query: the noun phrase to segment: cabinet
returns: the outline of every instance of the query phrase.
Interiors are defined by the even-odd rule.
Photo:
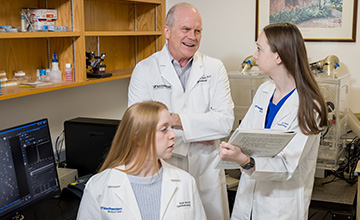
[[[36,77],[36,69],[43,68],[50,68],[52,55],[55,51],[58,55],[60,68],[64,75],[65,63],[71,63],[74,70],[74,82],[68,83],[64,82],[36,88],[20,88],[16,86],[2,87],[0,100],[7,99],[55,90],[88,84],[130,77],[136,63],[162,48],[165,42],[162,30],[165,20],[165,0],[16,0],[12,1],[0,1],[0,25],[20,27],[20,8],[52,8],[57,10],[58,18],[54,24],[61,26],[69,27],[69,32],[32,32],[0,33],[0,68],[5,70],[8,78],[12,78],[15,71],[24,70],[34,81]],[[92,51],[97,55],[104,53],[108,54],[103,62],[106,66],[106,72],[113,73],[112,77],[100,79],[87,78],[86,71],[86,51]]]

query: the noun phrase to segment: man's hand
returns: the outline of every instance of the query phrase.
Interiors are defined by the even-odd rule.
[[[180,119],[179,114],[175,113],[171,113],[170,116],[171,114],[171,123],[172,123],[171,127],[175,129],[183,130],[182,124]]]

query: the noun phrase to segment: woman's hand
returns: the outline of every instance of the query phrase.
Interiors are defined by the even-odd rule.
[[[225,142],[221,142],[219,152],[220,150],[220,156],[221,160],[235,162],[241,165],[247,162],[248,160],[248,156],[241,152],[240,148],[233,145],[229,143]]]

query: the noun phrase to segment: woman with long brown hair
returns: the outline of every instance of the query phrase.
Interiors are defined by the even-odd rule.
[[[241,152],[240,148],[225,142],[221,143],[220,154],[222,160],[237,162],[241,166],[242,173],[231,218],[233,220],[258,220],[262,219],[273,220],[301,220],[308,219],[308,208],[310,203],[316,166],[318,149],[320,141],[320,133],[327,124],[327,108],[319,88],[311,72],[303,39],[299,30],[295,25],[287,23],[269,25],[264,28],[257,41],[257,50],[253,56],[262,74],[270,76],[271,80],[263,84],[259,87],[251,105],[240,125],[241,128],[258,129],[272,129],[291,130],[296,132],[295,136],[279,154],[273,157],[251,157]]]

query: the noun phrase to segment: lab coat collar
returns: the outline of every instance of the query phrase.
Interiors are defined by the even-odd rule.
[[[114,188],[115,195],[117,195],[122,201],[126,201],[126,204],[125,202],[123,203],[127,206],[126,208],[131,212],[134,217],[134,219],[138,219],[140,220],[142,219],[140,211],[138,207],[130,204],[137,204],[136,198],[132,190],[127,190],[132,188],[130,182],[127,177],[127,174],[123,172],[116,169],[111,169],[111,173],[109,178],[108,185],[109,188]],[[123,170],[125,169],[125,165],[121,165],[117,167],[116,168]]]
[[[171,62],[171,57],[166,45],[164,45],[164,46],[160,53],[159,60],[159,67],[161,76],[172,85],[173,92],[174,91],[183,93],[183,88],[179,78],[172,63]]]
[[[173,89],[176,90],[180,90],[183,94],[183,91],[181,83],[171,61],[171,56],[167,48],[167,45],[164,45],[164,46],[159,57],[159,61],[161,76],[165,79],[171,84],[173,85]],[[194,55],[193,57],[193,61],[186,88],[187,93],[188,92],[196,85],[199,80],[203,75],[203,61],[201,58],[201,53],[197,51]]]
[[[295,90],[288,98],[284,104],[283,106],[287,105],[286,106],[286,108],[282,107],[276,115],[273,121],[271,128],[274,128],[279,129],[284,128],[283,125],[282,127],[284,118],[287,118],[290,114],[294,115],[294,119],[296,118],[299,100],[297,90]],[[265,123],[266,113],[268,109],[269,102],[276,88],[274,83],[272,83],[268,86],[263,88],[262,91],[264,94],[266,98],[264,99],[263,100],[262,106],[264,107],[264,115],[262,123],[262,127]],[[286,127],[287,130],[290,127]],[[287,123],[289,124],[288,120]]]
[[[166,211],[171,200],[177,188],[176,182],[180,182],[181,179],[177,172],[171,172],[175,169],[171,165],[160,159],[163,169],[163,174],[161,192],[161,202],[160,219],[163,219]],[[137,204],[136,198],[132,190],[125,190],[127,189],[131,189],[131,185],[126,173],[119,171],[118,169],[125,170],[125,165],[121,165],[117,167],[117,169],[112,169],[111,172],[108,183],[108,187],[111,187],[115,189],[115,194],[120,197],[123,201],[127,201],[126,205],[127,204]],[[141,219],[141,214],[138,206],[129,206],[127,207],[130,211],[135,217],[135,219]]]

